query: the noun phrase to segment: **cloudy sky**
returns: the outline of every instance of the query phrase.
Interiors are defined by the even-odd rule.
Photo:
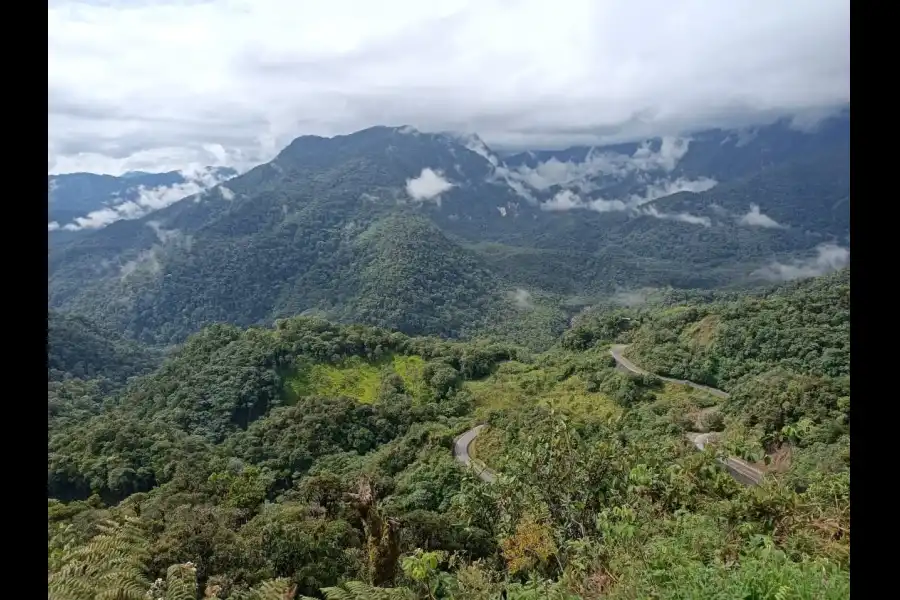
[[[342,134],[376,124],[411,124],[423,130],[473,131],[497,147],[552,147],[675,133],[705,126],[757,123],[781,114],[818,115],[849,101],[849,0],[314,0],[49,0],[48,172],[89,171],[116,174],[129,170],[169,170],[200,163],[244,167],[267,160],[298,134]]]

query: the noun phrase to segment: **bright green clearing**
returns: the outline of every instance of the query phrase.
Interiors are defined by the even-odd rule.
[[[412,356],[393,355],[378,362],[370,362],[355,356],[338,364],[316,363],[301,366],[287,381],[286,385],[292,398],[315,395],[328,396],[343,396],[353,398],[364,403],[373,403],[377,398],[384,377],[394,374],[400,377],[408,394],[416,400],[424,400],[428,395],[423,376],[425,362],[420,356]]]
[[[544,368],[515,361],[510,361],[500,365],[494,374],[483,380],[466,382],[465,386],[472,394],[475,400],[477,416],[483,417],[492,410],[521,407],[532,404],[547,406],[551,404],[560,411],[574,416],[603,419],[620,414],[621,410],[612,400],[600,393],[586,392],[586,383],[580,375],[575,374],[560,381],[559,374],[551,367]]]

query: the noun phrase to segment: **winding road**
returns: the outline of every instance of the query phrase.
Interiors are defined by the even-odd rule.
[[[455,440],[454,447],[454,457],[466,467],[472,466],[478,476],[485,482],[491,483],[496,479],[496,475],[479,461],[473,462],[469,454],[468,449],[475,437],[483,430],[486,425],[482,424],[475,427],[465,432]]]
[[[455,458],[465,466],[472,466],[478,476],[485,482],[492,483],[497,475],[480,462],[471,458],[468,450],[472,442],[484,428],[483,423],[465,432],[455,440],[453,452]],[[733,457],[727,457],[719,460],[736,480],[746,485],[757,485],[765,475],[762,471],[739,458]],[[637,374],[650,374],[638,367],[622,355],[627,345],[617,344],[610,347],[610,353],[620,367],[627,371]],[[727,392],[689,381],[659,376],[664,381],[677,384],[686,385],[723,399],[729,397]],[[712,433],[690,432],[685,435],[699,450],[703,450],[707,444],[715,441],[719,435]]]
[[[626,370],[636,374],[642,375],[651,374],[646,371],[638,367],[628,359],[623,356],[624,351],[629,345],[615,344],[610,349],[610,353],[617,363]],[[704,391],[716,397],[723,398],[728,398],[729,394],[721,390],[692,382],[687,380],[681,380],[657,375],[661,380],[677,384],[686,385],[699,390]]]

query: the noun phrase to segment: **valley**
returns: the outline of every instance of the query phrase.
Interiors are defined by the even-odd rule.
[[[363,593],[411,593],[423,578],[439,577],[441,593],[458,597],[568,593],[573,597],[645,597],[667,586],[740,594],[748,588],[789,580],[794,588],[821,598],[845,598],[849,584],[849,353],[849,269],[829,275],[750,292],[670,293],[634,306],[591,307],[544,352],[485,339],[465,341],[418,337],[367,326],[334,324],[313,316],[280,319],[271,327],[209,326],[172,351],[148,374],[124,379],[60,362],[51,390],[54,407],[48,415],[48,544],[51,590],[72,588],[71,568],[82,564],[100,572],[109,585],[149,586],[146,573],[164,572],[168,587],[187,577],[202,589],[217,585],[235,597],[272,598],[290,587],[307,596],[338,587]],[[714,453],[697,451],[688,435],[715,436],[738,478],[748,464],[760,465],[767,475],[749,487],[720,467]],[[707,384],[684,385],[694,363],[664,362],[653,344],[691,344]],[[50,339],[51,352],[63,357],[97,337],[98,330],[85,323]],[[124,559],[116,563],[89,557],[93,543],[116,547]],[[827,360],[804,350],[817,340],[827,344]],[[112,353],[133,352],[132,342],[114,341]],[[795,337],[794,345],[783,345],[773,334],[777,329]],[[761,327],[757,320],[772,312],[781,319]],[[392,532],[380,538],[372,532],[380,522]],[[666,378],[650,374],[636,365],[650,364]],[[169,568],[189,560],[194,572]],[[413,561],[426,561],[426,572],[413,571]],[[528,580],[526,572],[544,574],[544,581]],[[132,362],[113,367],[129,374]],[[719,380],[729,391],[710,390]]]
[[[850,405],[849,114],[799,133],[780,121],[758,129],[752,142],[737,146],[734,132],[714,130],[611,147],[498,155],[477,137],[378,126],[344,136],[296,138],[270,161],[169,204],[52,242],[48,259],[48,567],[51,598],[134,597],[155,590],[166,597],[273,600],[288,598],[633,598],[782,597],[844,599],[849,595],[849,411]]]

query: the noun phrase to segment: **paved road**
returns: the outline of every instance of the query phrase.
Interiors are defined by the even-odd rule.
[[[475,437],[484,429],[485,425],[481,424],[465,432],[455,440],[453,452],[455,458],[467,467],[471,466],[475,470],[477,475],[485,482],[491,483],[496,479],[496,475],[479,461],[473,462],[469,454],[468,449]]]
[[[456,459],[466,466],[472,466],[482,480],[491,483],[496,479],[496,475],[479,461],[473,462],[467,449],[475,438],[484,429],[485,425],[478,425],[464,433],[456,439],[453,452]],[[755,485],[759,483],[764,473],[741,459],[734,457],[719,460],[734,478],[745,485]],[[611,346],[610,353],[620,366],[629,371],[636,374],[648,374],[622,355],[627,346],[619,344]],[[662,380],[674,383],[686,385],[709,393],[720,398],[726,398],[730,395],[724,391],[685,380],[674,379],[660,376]],[[685,435],[699,450],[703,450],[707,443],[715,442],[720,436],[716,433],[706,433],[690,432]]]
[[[638,367],[628,359],[623,356],[623,352],[629,345],[616,344],[610,348],[610,353],[619,365],[631,372],[637,374],[648,374],[648,372]],[[729,394],[721,390],[700,384],[695,383],[690,381],[658,376],[661,379],[668,382],[685,385],[707,392],[714,396],[721,398],[728,398]]]
[[[748,485],[758,484],[764,473],[741,459],[734,457],[728,457],[720,461],[737,480]],[[628,371],[638,374],[646,374],[648,373],[623,356],[623,351],[629,346],[620,344],[615,344],[610,349],[610,353],[619,365]],[[662,380],[672,383],[686,385],[706,392],[720,398],[728,398],[729,394],[721,390],[689,381],[659,376]],[[703,450],[707,443],[718,441],[719,434],[713,433],[704,433],[690,432],[685,435],[699,450]]]

